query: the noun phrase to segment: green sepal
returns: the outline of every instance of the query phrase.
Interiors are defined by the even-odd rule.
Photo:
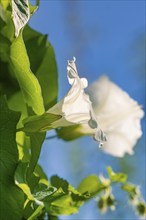
[[[53,127],[52,123],[58,120],[62,117],[61,115],[57,115],[48,113],[44,113],[43,115],[37,116],[38,115],[31,116],[23,120],[23,125],[25,126],[21,129],[24,131],[29,133],[40,132],[45,132],[45,131],[53,129]]]

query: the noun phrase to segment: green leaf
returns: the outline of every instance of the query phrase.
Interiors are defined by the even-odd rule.
[[[15,179],[17,183],[27,183],[27,178],[26,177],[27,171],[29,164],[30,163],[26,163],[20,162],[19,163],[15,171]]]
[[[7,19],[6,18],[5,10],[4,9],[0,1],[0,17],[5,23]]]
[[[45,202],[45,207],[47,212],[52,215],[68,215],[73,214],[78,212],[78,207],[75,206],[72,199],[70,195],[65,195],[61,197],[53,202],[49,205],[46,203]]]
[[[51,195],[50,195],[43,200],[46,210],[49,214],[50,215],[55,215],[53,216],[62,215],[69,215],[78,212],[78,207],[74,201],[73,200],[70,194],[66,193],[61,189],[63,188],[59,188],[56,192]]]
[[[37,190],[35,194],[33,194],[34,198],[40,201],[42,201],[47,197],[48,197],[53,194],[55,194],[53,193],[57,191],[58,190],[54,187],[47,187],[43,184],[39,184],[38,187],[39,185],[39,191],[37,186]]]
[[[15,172],[15,179],[17,183],[17,184],[24,183],[28,184],[27,181],[27,174],[29,166],[29,163],[28,162],[24,163],[25,162],[19,162],[19,163]],[[45,187],[45,188],[49,186],[49,183],[45,174],[43,170],[40,165],[37,164],[36,169],[35,167],[35,171],[33,175],[34,176],[33,181],[34,181],[36,182],[32,184],[34,185],[33,190],[34,192],[34,187],[35,189],[38,185],[38,183],[44,185]]]
[[[18,37],[20,31],[27,23],[30,17],[30,13],[28,0],[23,0],[19,1],[15,0],[12,0],[12,16],[15,28],[15,36]]]
[[[61,189],[63,188],[60,188],[58,189],[53,193],[43,199],[44,204],[47,206],[48,206],[53,202],[59,199],[63,196],[67,194]]]
[[[22,191],[15,185],[14,180],[14,175],[16,167],[18,163],[18,152],[15,140],[16,136],[16,126],[20,116],[20,114],[13,111],[9,110],[5,100],[2,96],[0,99],[0,125],[1,123],[0,132],[0,162],[1,166],[0,185],[0,193],[1,197],[0,205],[1,203],[0,210],[0,215],[1,219],[21,220],[22,219],[23,211],[24,195]]]
[[[9,71],[8,63],[4,62],[0,60],[0,72],[1,70],[0,77],[0,93],[1,95],[4,94],[8,97],[8,99],[16,92],[19,90],[19,86],[16,80],[12,76]]]
[[[34,195],[33,195],[36,200],[37,203],[37,201],[41,201],[44,203],[46,211],[50,214],[53,215],[57,215],[61,214],[65,215],[66,214],[70,214],[74,213],[78,211],[78,209],[73,201],[71,196],[70,195],[65,193],[62,189],[63,188],[58,188],[58,189],[54,187],[46,187],[45,185],[41,184],[39,184],[40,189],[39,190],[37,186],[37,190]]]
[[[51,179],[51,185],[52,185],[58,189],[52,196],[52,198],[49,197],[44,200],[44,203],[47,211],[52,215],[61,215],[59,214],[67,215],[72,214],[77,212],[79,207],[83,204],[86,199],[87,201],[87,197],[83,195],[72,187],[67,181],[57,176],[52,176]]]
[[[9,1],[5,0],[3,0],[1,6],[2,4],[3,15],[0,16],[0,24],[1,28],[0,31],[1,35],[2,35],[8,39],[8,40],[12,42],[14,39],[14,24],[12,19],[12,15],[11,2],[10,0]]]
[[[10,47],[10,42],[7,38],[0,34],[0,59],[4,62],[8,62],[9,61]]]
[[[46,134],[47,133],[35,133],[31,135],[30,134],[31,149],[31,153],[29,166],[28,175],[28,179],[31,179],[32,174],[34,171],[36,167],[40,154],[41,148],[45,138]]]
[[[11,67],[13,72],[15,75],[19,83],[21,89],[24,96],[24,99],[28,106],[32,108],[32,109],[36,114],[40,115],[44,113],[44,108],[43,101],[41,93],[41,89],[37,79],[31,71],[30,69],[30,65],[29,61],[25,47],[21,34],[20,34],[18,38],[12,43],[10,50]]]
[[[89,175],[91,176],[88,176],[84,179],[82,180],[77,189],[80,193],[85,194],[86,194],[92,197],[96,195],[99,192],[105,188],[104,184],[103,186],[102,184],[99,180],[97,176],[93,175]]]
[[[43,213],[44,205],[41,205],[37,207],[37,208],[28,219],[29,220],[36,220],[38,216],[39,216]]]
[[[39,179],[39,183],[41,183],[47,186],[49,185],[48,179],[42,168],[38,163],[35,168],[34,174],[37,176],[39,176],[40,180]]]
[[[29,8],[31,17],[38,9],[38,5],[36,4],[37,5],[33,5],[29,3]]]
[[[0,219],[2,219],[21,220],[23,215],[23,209],[24,195],[21,189],[20,189],[13,183],[12,183],[8,185],[4,184],[1,181],[0,184],[0,196],[1,194],[0,202],[1,206],[0,207]]]
[[[24,130],[24,131],[29,133],[30,131],[30,133],[35,132],[42,132],[53,129],[52,123],[58,120],[63,116],[59,115],[56,115],[48,113],[44,113],[43,115],[39,116],[31,116],[23,120],[24,128],[21,129]]]
[[[77,202],[73,204],[76,204],[76,206],[79,206],[83,204],[84,203],[79,203],[84,201],[90,198],[89,197],[89,196],[81,194],[81,193],[72,186],[65,180],[62,178],[61,178],[56,175],[57,176],[52,176],[51,179],[51,184],[58,189],[61,188],[63,191],[64,192],[70,195],[74,202]]]
[[[42,94],[44,99],[45,109],[47,110],[55,104],[57,100],[58,90],[58,86],[57,79],[58,81],[57,74],[57,70],[55,58],[54,51],[51,45],[48,43],[47,49],[42,62],[39,68],[36,73],[36,77],[37,77],[40,83],[42,90]]]
[[[23,127],[22,120],[27,117],[27,109],[22,95],[21,91],[20,91],[11,96],[12,97],[8,100],[8,104],[10,108],[10,109],[21,112],[21,116],[19,121],[17,125],[17,128]],[[19,153],[19,159],[22,160],[24,161],[22,162],[28,162],[30,157],[30,138],[23,132],[17,132],[16,137],[17,145]],[[19,106],[18,104],[19,102]]]
[[[61,178],[56,175],[57,176],[52,176],[51,179],[51,185],[55,186],[57,189],[62,188],[64,192],[68,193],[69,189],[69,183],[65,180]]]
[[[0,4],[1,4],[4,10],[6,10],[9,4],[10,4],[10,0],[0,0]]]
[[[138,186],[135,185],[130,183],[125,183],[127,184],[123,184],[121,187],[123,190],[128,192],[131,199],[132,199],[140,195],[140,191]]]
[[[42,91],[43,100],[44,100],[45,109],[47,110],[55,104],[57,100],[58,90],[58,85],[57,68],[54,51],[52,45],[48,42],[47,38],[48,36],[47,35],[43,35],[40,33],[34,30],[28,26],[26,26],[23,33],[26,47],[30,61],[32,71],[34,72],[36,76],[39,81]]]
[[[17,167],[17,168],[15,172],[15,181],[19,187],[20,188],[21,188],[24,193],[27,197],[26,196],[26,200],[28,199],[33,201],[34,199],[33,194],[32,196],[31,190],[28,184],[27,183],[27,172],[29,164],[27,163],[20,162]],[[36,178],[38,179],[33,179],[36,183],[34,184],[38,184],[38,180],[40,179]]]
[[[110,179],[112,182],[126,182],[127,180],[127,175],[123,173],[114,173],[111,167],[107,167],[107,171]]]
[[[31,180],[32,181],[29,186],[28,183],[28,181],[27,174],[29,166],[29,163],[26,163],[20,162],[15,172],[15,180],[20,188],[21,188],[27,197],[26,198],[24,209],[24,217],[27,219],[35,219],[35,217],[40,216],[44,210],[44,204],[40,201],[44,199],[48,196],[53,194],[57,189],[53,187],[49,187],[49,183],[47,183],[46,177],[42,170],[40,166],[37,166],[37,170],[36,168],[34,173],[38,175],[36,177],[33,173]],[[45,182],[41,180],[43,179],[42,178],[46,180]],[[40,177],[39,175],[40,173]]]
[[[31,135],[30,140],[30,146],[31,152],[30,157],[27,161],[27,163],[20,163],[18,167],[17,168],[15,176],[18,183],[25,183],[28,184],[28,185],[32,193],[34,189],[38,183],[40,179],[40,177],[36,169],[37,163],[40,153],[41,148],[45,137],[45,133],[41,134],[37,134]],[[43,175],[43,179],[42,182],[45,183],[47,183]],[[25,182],[23,177],[23,178],[22,174],[26,175],[25,176]],[[39,174],[40,172],[42,176],[42,170],[39,170]],[[21,182],[20,181],[21,178]],[[22,189],[23,191],[23,188]]]
[[[23,37],[25,44],[28,55],[30,61],[30,65],[31,69],[35,75],[43,60],[46,52],[48,42],[47,37],[47,35],[44,35],[34,30],[30,27],[27,25],[24,29],[23,33]],[[39,50],[39,54],[38,52]]]

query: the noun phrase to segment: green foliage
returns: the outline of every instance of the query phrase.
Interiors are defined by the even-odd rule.
[[[31,135],[30,134],[30,139],[31,151],[30,162],[29,166],[29,170],[28,175],[30,179],[31,177],[31,173],[33,173],[33,171],[34,171],[37,164],[37,162],[39,158],[40,153],[43,142],[45,138],[45,135],[47,134],[43,133],[41,134],[35,133]]]
[[[24,29],[24,40],[27,51],[30,61],[30,65],[32,70],[36,76],[39,82],[41,87],[44,104],[46,110],[54,104],[56,103],[57,99],[58,92],[57,73],[57,67],[55,59],[54,51],[52,45],[48,42],[47,38],[48,36],[47,35],[43,35],[34,30],[28,26]]]
[[[107,171],[110,178],[112,182],[126,182],[127,178],[127,175],[123,173],[114,173],[111,167],[107,167]]]
[[[29,61],[25,47],[21,33],[17,39],[15,39],[10,48],[10,51],[11,69],[15,75],[19,83],[21,89],[24,96],[24,99],[27,105],[32,108],[32,109],[35,113],[39,115],[44,113],[44,109],[43,100],[41,94],[41,89],[37,79],[31,71],[30,69],[30,65]],[[20,56],[20,52],[21,50],[21,54]]]
[[[14,176],[15,170],[18,164],[18,152],[16,143],[15,138],[16,130],[16,126],[20,116],[20,114],[12,111],[8,109],[5,98],[1,97],[0,102],[0,125],[1,123],[0,132],[0,162],[1,166],[0,185],[0,192],[1,198],[0,202],[1,206],[0,215],[1,219],[13,219],[11,220],[19,219],[17,220],[22,219],[23,213],[24,193],[15,185],[14,180]]]
[[[78,187],[78,191],[82,193],[83,194],[88,194],[92,196],[96,195],[97,193],[101,188],[101,183],[99,181],[98,177],[94,175],[90,176],[89,176],[84,179],[79,185]]]
[[[123,190],[127,192],[130,200],[139,215],[145,216],[146,212],[146,207],[143,199],[137,186],[127,182],[127,175],[123,173],[116,173],[109,167],[107,168],[108,178],[98,175],[91,175],[82,180],[76,189],[65,180],[57,176],[52,176],[49,183],[46,175],[41,167],[39,166],[38,161],[47,130],[53,129],[53,123],[61,119],[60,115],[49,114],[45,111],[56,103],[58,94],[57,67],[53,47],[48,41],[48,36],[39,33],[28,26],[27,23],[30,17],[36,10],[39,4],[39,0],[35,1],[37,6],[33,6],[26,0],[17,1],[15,0],[0,0],[0,23],[1,27],[0,34],[0,64],[1,68],[0,81],[0,93],[7,95],[7,100],[2,96],[0,100],[0,154],[1,174],[0,176],[1,210],[0,219],[22,220],[26,219],[31,220],[35,219],[42,220],[47,212],[49,219],[56,220],[58,215],[69,215],[77,212],[82,205],[90,199],[95,199],[98,203],[99,211],[104,211],[115,208],[115,198],[112,192],[113,185],[116,184]],[[79,126],[77,125],[57,130],[58,136],[66,140],[71,140],[81,136],[78,130]],[[73,136],[70,136],[69,131],[72,131]]]
[[[136,186],[132,184],[124,184],[122,187],[122,189],[128,192],[131,196],[132,197],[139,195],[140,191],[139,193],[139,188]]]

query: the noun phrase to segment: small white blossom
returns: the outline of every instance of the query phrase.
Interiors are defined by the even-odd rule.
[[[88,86],[88,82],[86,78],[80,78],[77,72],[76,66],[75,63],[75,57],[74,60],[68,62],[67,70],[68,74],[68,80],[71,87],[69,91],[65,97],[59,102],[47,111],[49,113],[60,115],[62,115],[62,118],[52,123],[53,128],[64,127],[76,124],[88,124],[88,125],[92,132],[95,139],[100,142],[105,142],[106,138],[104,134],[101,129],[100,129],[98,124],[93,110],[91,100],[90,102],[89,96],[85,93],[84,89]]]

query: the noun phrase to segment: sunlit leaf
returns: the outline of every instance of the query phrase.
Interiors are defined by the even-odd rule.
[[[121,187],[124,191],[128,192],[130,199],[132,199],[132,200],[136,197],[140,196],[140,191],[139,187],[133,184],[129,183],[126,183],[121,186]]]
[[[49,196],[44,199],[44,203],[46,210],[49,214],[50,215],[56,215],[54,216],[61,215],[67,215],[72,214],[78,212],[78,207],[74,201],[69,193],[63,191],[62,188],[59,188],[55,193]]]
[[[67,194],[70,198],[71,202],[71,206],[75,208],[75,210],[81,206],[82,204],[83,206],[84,200],[85,202],[88,198],[89,200],[89,196],[81,194],[81,193],[72,186],[65,180],[57,176],[52,176],[51,179],[51,184],[57,188],[59,191],[60,187],[66,195]],[[60,196],[59,200],[63,201],[63,198],[65,198],[65,201],[66,199],[67,198],[63,196],[65,195],[61,195],[64,197],[62,198]],[[69,200],[68,198],[67,200]],[[58,205],[58,202],[57,203]],[[52,206],[52,203],[51,204]]]
[[[44,108],[43,101],[41,93],[41,89],[37,79],[31,71],[30,69],[30,65],[29,61],[25,47],[21,34],[13,43],[12,42],[10,53],[11,62],[11,66],[12,70],[16,77],[18,81],[21,88],[22,92],[24,96],[24,99],[28,106],[32,108],[33,111],[37,114],[43,114],[44,112]]]
[[[84,194],[88,194],[92,196],[91,197],[95,195],[103,189],[104,187],[99,181],[98,177],[94,175],[89,175],[91,176],[88,176],[84,179],[82,180],[77,189],[80,193]]]
[[[0,17],[5,23],[7,19],[6,18],[5,10],[4,9],[0,1]]]
[[[10,3],[10,1],[6,7],[5,6],[1,5],[2,6],[2,10],[0,18],[0,28],[1,26],[0,31],[1,35],[11,42],[15,39],[14,34],[15,33],[14,24],[12,18],[12,13]],[[5,0],[2,2],[6,2]]]
[[[4,10],[6,10],[11,1],[12,0],[0,0],[0,4],[1,4]]]
[[[65,195],[61,197],[53,202],[52,202],[48,207],[46,202],[45,207],[48,213],[52,215],[69,215],[75,213],[79,212],[78,211],[78,207],[76,207],[73,203],[73,202],[72,198],[68,195]]]
[[[127,175],[124,173],[116,173],[110,168],[112,167],[107,167],[107,171],[111,181],[114,182],[126,182],[127,180]]]
[[[38,8],[38,5],[33,5],[29,3],[29,8],[31,17],[37,10]]]

